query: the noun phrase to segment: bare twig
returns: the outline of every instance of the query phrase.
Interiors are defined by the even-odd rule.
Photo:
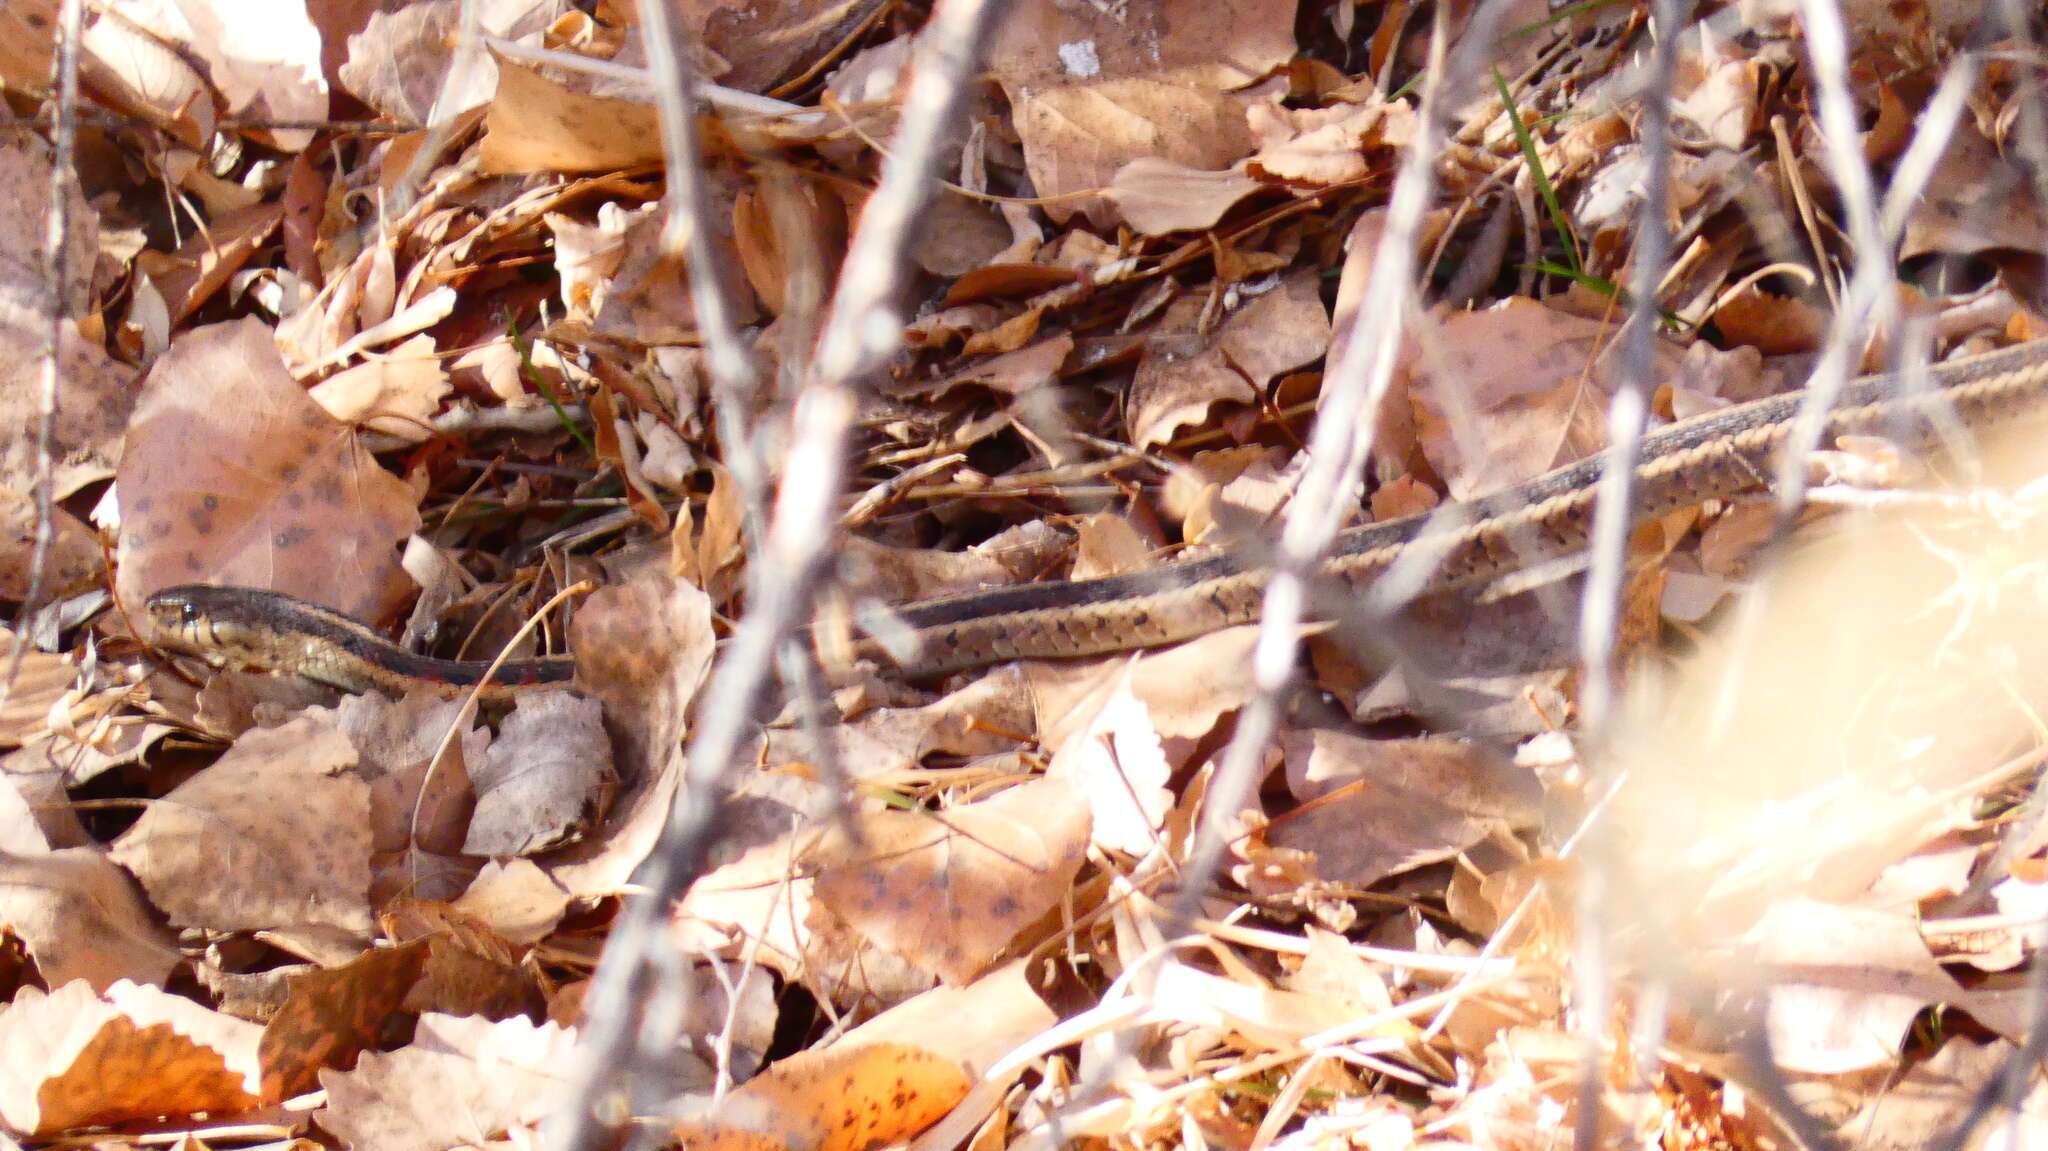
[[[1647,166],[1631,261],[1630,312],[1623,338],[1621,379],[1608,408],[1610,447],[1596,496],[1589,571],[1581,607],[1579,646],[1582,668],[1581,723],[1584,736],[1596,747],[1607,727],[1613,700],[1616,645],[1636,484],[1635,470],[1648,420],[1659,291],[1671,256],[1666,220],[1671,148],[1669,99],[1680,37],[1690,29],[1691,0],[1654,0],[1650,27],[1654,44],[1642,107],[1640,145]],[[1573,972],[1577,1026],[1583,1043],[1574,1145],[1580,1151],[1600,1146],[1604,1063],[1613,993],[1606,916],[1609,886],[1601,870],[1589,867],[1577,892],[1579,917]]]
[[[82,24],[83,0],[63,0],[53,86],[58,94],[50,160],[49,203],[45,218],[41,328],[45,337],[38,375],[38,413],[36,433],[35,531],[28,585],[17,617],[4,681],[0,681],[0,710],[4,710],[23,666],[31,632],[30,616],[41,607],[55,534],[53,449],[59,401],[58,366],[64,344],[66,318],[65,287],[70,275],[69,235],[72,223],[70,211],[78,108],[78,48]]]
[[[1580,650],[1584,677],[1581,704],[1581,728],[1596,740],[1605,727],[1613,698],[1615,645],[1635,489],[1635,471],[1648,418],[1660,287],[1670,261],[1670,236],[1666,225],[1671,144],[1669,94],[1676,67],[1678,41],[1690,29],[1691,0],[1655,0],[1651,24],[1654,46],[1641,107],[1640,146],[1647,165],[1631,260],[1630,312],[1623,338],[1621,379],[1609,406],[1610,447],[1596,498],[1589,573],[1580,616]]]
[[[923,31],[894,149],[847,258],[815,361],[797,401],[784,476],[758,561],[749,568],[750,607],[710,685],[690,751],[686,781],[660,839],[634,879],[641,894],[623,910],[590,994],[588,1039],[566,1105],[549,1126],[548,1146],[585,1149],[599,1142],[601,1095],[609,1076],[627,1074],[643,1058],[661,1058],[674,1037],[637,1026],[636,1007],[659,976],[650,954],[663,949],[652,938],[675,901],[704,867],[730,768],[766,688],[775,655],[809,608],[816,574],[832,540],[856,385],[898,347],[902,325],[894,310],[914,226],[932,192],[930,176],[998,7],[984,0],[944,0]]]
[[[1458,50],[1446,60],[1447,13],[1439,7],[1417,130],[1393,186],[1387,222],[1344,354],[1325,376],[1321,408],[1309,446],[1309,462],[1275,550],[1252,667],[1253,688],[1209,794],[1176,912],[1182,925],[1191,921],[1230,836],[1227,824],[1248,794],[1261,756],[1276,727],[1279,699],[1291,678],[1310,579],[1342,521],[1345,495],[1360,483],[1382,398],[1390,387],[1402,321],[1409,313],[1420,225],[1434,193],[1436,161],[1447,131],[1450,110],[1478,75],[1506,5],[1497,1],[1479,4],[1460,33]]]

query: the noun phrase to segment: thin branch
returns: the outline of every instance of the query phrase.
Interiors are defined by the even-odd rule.
[[[1292,675],[1309,582],[1343,520],[1347,495],[1360,484],[1382,401],[1391,383],[1401,325],[1409,310],[1421,223],[1435,192],[1435,164],[1446,137],[1451,109],[1484,73],[1483,62],[1507,4],[1493,0],[1478,5],[1459,35],[1458,50],[1445,61],[1448,15],[1439,7],[1416,134],[1393,185],[1387,220],[1343,356],[1325,376],[1321,408],[1308,449],[1310,459],[1275,550],[1252,667],[1254,690],[1244,707],[1209,795],[1176,911],[1180,924],[1191,922],[1211,876],[1215,873],[1230,832],[1225,825],[1249,795],[1258,764],[1277,724],[1279,700]]]
[[[46,587],[49,558],[54,542],[54,437],[59,408],[58,365],[65,342],[65,287],[70,275],[69,235],[72,222],[70,213],[78,106],[78,49],[82,26],[83,0],[64,0],[60,18],[53,88],[57,91],[42,265],[44,287],[41,319],[45,340],[38,377],[38,415],[36,430],[35,530],[28,585],[16,620],[5,678],[0,681],[0,710],[4,710],[23,666],[28,647],[31,615],[39,609]]]
[[[915,225],[933,192],[930,175],[999,6],[984,0],[943,0],[920,37],[917,60],[896,140],[841,274],[817,357],[796,403],[787,467],[759,557],[749,570],[750,605],[698,711],[703,721],[690,745],[687,776],[663,833],[634,878],[638,896],[626,905],[594,980],[588,1006],[589,1031],[566,1104],[547,1126],[548,1147],[588,1149],[601,1142],[600,1095],[619,1098],[609,1076],[630,1072],[637,1059],[665,1057],[660,1039],[637,1028],[637,1007],[658,984],[650,953],[673,904],[704,868],[732,766],[768,685],[774,656],[809,609],[815,580],[832,541],[856,386],[899,346],[903,324],[891,305],[899,294]]]

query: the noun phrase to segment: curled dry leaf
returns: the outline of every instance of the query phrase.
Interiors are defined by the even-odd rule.
[[[1254,176],[1298,187],[1329,186],[1363,180],[1386,162],[1372,155],[1405,146],[1414,137],[1415,112],[1403,102],[1338,104],[1322,108],[1289,109],[1274,100],[1251,105],[1246,114],[1252,130],[1259,137],[1259,150],[1245,165]]]
[[[281,590],[359,616],[376,617],[398,573],[396,545],[419,525],[414,495],[404,482],[386,472],[356,442],[351,432],[322,412],[287,374],[267,329],[252,319],[191,330],[155,363],[137,405],[119,475],[122,515],[118,553],[121,598],[135,604],[167,584],[207,581]]]
[[[956,1064],[920,1049],[893,1042],[805,1051],[780,1062],[730,1095],[712,1119],[678,1124],[676,1132],[685,1151],[738,1151],[772,1147],[781,1151],[862,1151],[905,1141],[934,1123],[968,1092],[969,1080]]]
[[[183,321],[215,297],[266,245],[284,217],[283,208],[273,204],[251,204],[215,220],[205,232],[192,235],[176,253],[159,263],[148,259],[149,252],[138,258],[138,265],[153,272],[151,283],[165,301],[170,321]]]
[[[31,986],[18,989],[0,1016],[0,1124],[20,1136],[44,1136],[77,1129],[166,1116],[220,1121],[258,1104],[257,1026],[206,1009],[187,999],[122,981],[100,995],[80,980],[46,994]]]
[[[327,716],[310,713],[281,727],[250,731],[213,764],[152,805],[113,845],[112,857],[135,875],[151,898],[174,923],[220,931],[253,930],[287,925],[324,925],[366,935],[372,925],[368,898],[371,844],[369,787],[345,771],[357,762],[357,752]]]
[[[433,338],[423,335],[412,338],[385,353],[370,356],[362,363],[329,377],[308,391],[311,398],[336,419],[411,442],[421,442],[433,436],[430,420],[452,387],[436,353]]]
[[[833,829],[805,858],[816,870],[816,907],[844,921],[874,943],[958,985],[983,972],[1022,931],[1061,902],[1083,860],[1089,828],[1088,806],[1068,783],[1043,778],[1005,791],[991,799],[932,813],[884,811],[857,816],[854,829]]]
[[[1703,25],[1697,42],[1688,37],[1674,84],[1672,112],[1682,125],[1689,122],[1688,142],[1739,151],[1750,136],[1757,113],[1759,77],[1766,67],[1748,49],[1735,46],[1715,35],[1709,26]]]
[[[29,744],[46,731],[52,708],[79,686],[80,670],[69,657],[31,649],[23,654],[20,674],[16,678],[0,711],[0,747],[15,747]],[[79,756],[65,757],[67,783],[82,782],[92,774],[87,764],[81,764]],[[16,642],[12,631],[0,626],[0,650],[12,651]]]

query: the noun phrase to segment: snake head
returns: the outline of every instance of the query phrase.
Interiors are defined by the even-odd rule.
[[[253,638],[242,633],[247,629],[236,623],[245,609],[239,602],[247,590],[195,584],[169,587],[152,594],[144,604],[154,642],[198,657],[215,666],[249,665],[256,662],[248,652]]]

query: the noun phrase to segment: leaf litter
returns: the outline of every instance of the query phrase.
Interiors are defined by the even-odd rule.
[[[1755,500],[1684,511],[1637,531],[1620,630],[1632,705],[1581,760],[1573,565],[1474,598],[1432,597],[1383,620],[1321,619],[1250,798],[1227,808],[1213,792],[1218,761],[1252,701],[1257,628],[1231,628],[1171,649],[908,683],[849,666],[854,637],[890,635],[889,605],[980,587],[1156,569],[1225,547],[1268,548],[1304,470],[1302,445],[1376,267],[1398,161],[1421,139],[1431,36],[1477,34],[1406,3],[1027,3],[1000,21],[918,246],[900,348],[859,394],[853,476],[814,627],[827,676],[756,706],[709,865],[667,918],[662,964],[695,991],[664,1066],[620,1067],[619,1113],[670,1146],[846,1151],[882,1145],[1549,1146],[1585,1122],[1674,1145],[1779,1146],[1792,1120],[1748,1101],[1786,1093],[1824,1102],[1812,1127],[1915,1141],[1949,1130],[2030,1038],[2023,984],[2040,944],[2038,493],[1925,497],[1909,519],[1811,514],[1793,565],[1753,585],[1776,518]],[[0,1124],[14,1138],[418,1148],[532,1145],[563,1094],[619,912],[673,805],[713,782],[683,777],[717,653],[768,574],[757,569],[792,398],[900,114],[920,12],[874,1],[686,4],[710,110],[700,119],[709,279],[667,244],[659,114],[629,68],[647,52],[625,6],[513,5],[481,16],[493,43],[450,72],[457,6],[434,0],[374,14],[96,8],[81,44],[89,116],[64,187],[66,278],[42,277],[52,149],[27,132],[0,145],[0,396],[0,595],[29,596],[39,484],[52,498],[41,591],[12,634],[30,649],[1,709]],[[1852,64],[1841,88],[1810,61],[1800,15],[1762,8],[1740,37],[1708,19],[1678,30],[1654,419],[1673,420],[1802,384],[1862,263],[1816,108],[1838,94],[1866,113],[1856,150],[1896,180],[1937,121],[1950,136],[1923,194],[1897,209],[1899,322],[1849,349],[1854,371],[2042,335],[2022,75],[1995,55],[1955,91],[1964,113],[1941,122],[1935,89],[1982,14],[1926,1],[1851,13]],[[1460,95],[1416,246],[1423,262],[1357,504],[1384,519],[1480,495],[1605,448],[1645,174],[1639,68],[1653,40],[1641,6],[1509,7],[1492,83]],[[480,713],[444,693],[337,701],[294,682],[179,664],[136,633],[139,603],[161,586],[202,580],[282,590],[383,627],[449,656],[494,655],[563,588],[604,583],[511,654],[570,640],[576,686]],[[54,5],[0,12],[0,79],[45,103]],[[1613,1019],[1577,1019],[1580,943],[1609,942]],[[725,391],[710,311],[741,327],[759,389]],[[1826,460],[1834,476],[1899,473],[1889,445],[1848,444]],[[54,438],[37,448],[42,348],[58,335]],[[1225,836],[1219,874],[1190,872],[1204,828]],[[1944,467],[1978,483],[2005,470],[1997,455]],[[2045,1112],[2032,1080],[2011,1119],[2029,1131]],[[1749,1027],[1769,1037],[1769,1062],[1739,1057]]]

